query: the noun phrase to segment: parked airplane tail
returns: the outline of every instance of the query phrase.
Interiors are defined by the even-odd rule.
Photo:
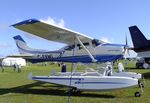
[[[20,35],[15,36],[13,37],[15,41],[17,46],[20,53],[21,54],[25,54],[24,50],[25,48],[29,48],[26,43]]]
[[[59,50],[51,51],[40,49],[36,49],[29,47],[20,35],[15,36],[13,37],[15,41],[17,46],[20,53],[21,54],[44,54],[57,53],[62,53],[63,51],[64,50]]]
[[[17,46],[20,53],[21,54],[30,54],[32,50],[33,52],[33,49],[28,46],[27,45],[26,43],[20,35],[15,36],[13,37],[15,41]]]
[[[143,34],[139,29],[137,26],[132,26],[130,27],[129,28],[129,29],[131,36],[134,47],[135,48],[141,48],[145,46],[149,45],[149,42]]]

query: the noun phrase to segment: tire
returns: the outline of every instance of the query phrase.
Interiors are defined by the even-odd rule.
[[[148,63],[144,63],[143,66],[144,69],[148,69],[150,65]]]
[[[139,92],[135,92],[135,97],[140,97],[141,95],[141,93]]]

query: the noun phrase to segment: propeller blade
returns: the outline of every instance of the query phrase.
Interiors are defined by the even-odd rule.
[[[128,46],[127,34],[126,37],[126,46]]]
[[[123,48],[126,50],[124,50],[126,54],[130,56],[129,50],[128,47],[128,43],[127,34],[125,37],[125,42],[126,46]]]

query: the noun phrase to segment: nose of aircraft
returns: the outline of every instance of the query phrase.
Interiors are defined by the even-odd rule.
[[[129,46],[127,45],[123,45],[122,47],[122,51],[123,55],[128,54],[126,55],[130,55],[129,52]]]

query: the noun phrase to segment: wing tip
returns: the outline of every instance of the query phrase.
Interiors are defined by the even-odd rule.
[[[19,26],[24,25],[36,23],[41,21],[37,20],[38,19],[27,19],[29,20],[25,20],[12,25],[10,26],[16,27],[14,26]]]

